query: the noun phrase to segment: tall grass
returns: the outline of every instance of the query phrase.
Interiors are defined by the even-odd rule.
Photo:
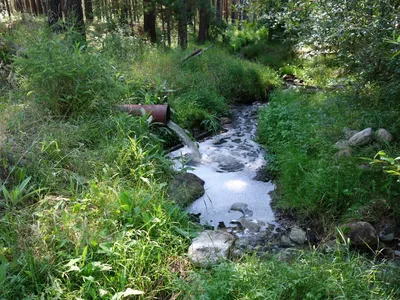
[[[353,149],[351,158],[337,158],[334,143],[343,138],[343,131],[345,127],[361,129],[368,127],[379,128],[383,126],[397,133],[399,126],[394,115],[383,112],[388,118],[384,120],[375,118],[379,113],[374,109],[362,109],[355,99],[348,96],[335,93],[327,94],[317,93],[309,94],[298,91],[281,91],[273,95],[269,107],[260,111],[259,139],[266,147],[273,158],[272,171],[278,171],[278,181],[283,197],[277,202],[279,206],[296,210],[300,216],[307,218],[311,217],[333,221],[343,218],[370,218],[372,215],[364,215],[361,208],[371,206],[378,199],[385,199],[397,216],[399,207],[395,199],[400,187],[395,185],[393,179],[380,175],[379,170],[359,167],[365,162],[359,157],[373,157],[377,150],[381,148],[393,151],[393,147],[383,143],[377,143],[361,148]],[[369,221],[376,221],[380,215],[375,218]],[[391,213],[386,208],[386,213]]]
[[[347,299],[396,299],[399,295],[400,291],[396,284],[400,275],[397,267],[384,264],[375,264],[356,254],[337,252],[333,254],[324,254],[317,252],[308,252],[298,251],[289,261],[280,261],[270,255],[263,259],[249,257],[238,263],[227,262],[215,267],[210,271],[201,271],[191,274],[189,283],[182,283],[181,289],[185,291],[185,295],[193,299],[336,299],[340,298]]]

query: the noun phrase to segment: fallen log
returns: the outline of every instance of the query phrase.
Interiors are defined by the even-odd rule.
[[[189,55],[182,59],[182,62],[184,62],[189,59],[194,57],[197,56],[201,55],[215,45],[213,44],[211,44],[211,45],[204,49],[204,52],[202,48],[198,49],[194,51]]]

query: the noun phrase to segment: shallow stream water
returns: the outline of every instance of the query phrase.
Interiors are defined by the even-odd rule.
[[[262,182],[254,180],[258,169],[265,165],[264,152],[254,140],[257,128],[256,119],[257,111],[260,105],[238,106],[233,108],[232,123],[224,126],[227,131],[204,141],[199,144],[200,157],[195,153],[196,164],[190,166],[190,171],[205,181],[205,194],[187,208],[192,214],[200,214],[200,222],[217,228],[223,224],[227,227],[235,227],[240,217],[246,217],[250,222],[259,223],[274,223],[274,215],[270,205],[270,192],[275,188],[271,182]],[[187,146],[170,154],[175,159],[177,168],[182,168],[181,158],[187,156],[193,156],[192,151]],[[247,204],[246,213],[242,212],[231,210],[232,205],[236,203]]]

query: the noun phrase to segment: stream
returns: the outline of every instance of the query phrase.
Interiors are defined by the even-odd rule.
[[[189,168],[188,172],[193,173],[205,181],[205,194],[187,208],[190,213],[200,215],[200,223],[214,227],[214,229],[226,227],[234,230],[239,228],[252,231],[259,231],[268,226],[276,226],[274,215],[270,205],[271,198],[269,194],[276,187],[270,182],[262,182],[254,179],[259,169],[265,166],[264,152],[254,140],[256,133],[257,125],[256,121],[257,111],[262,105],[256,104],[249,106],[237,106],[233,107],[231,124],[224,125],[225,132],[199,143],[199,153],[187,146],[171,153],[171,157],[175,160],[176,169]],[[182,157],[194,157],[194,163],[190,166],[182,164]]]

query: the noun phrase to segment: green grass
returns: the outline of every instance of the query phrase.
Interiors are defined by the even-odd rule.
[[[317,251],[300,251],[288,261],[280,261],[272,256],[261,258],[249,257],[237,263],[227,262],[215,267],[210,271],[201,271],[191,274],[188,283],[183,283],[181,288],[190,299],[340,299],[395,299],[399,297],[400,290],[397,286],[399,275],[398,268],[384,264],[373,263],[358,255],[344,252],[337,252],[333,254],[323,254]]]
[[[312,218],[322,220],[328,224],[343,219],[352,218],[356,219],[367,218],[371,221],[376,221],[385,213],[399,218],[399,206],[396,199],[400,188],[395,179],[384,175],[379,168],[361,169],[360,164],[367,163],[362,157],[372,157],[381,149],[389,151],[393,155],[397,152],[398,144],[391,145],[375,143],[365,147],[353,149],[352,157],[339,159],[335,156],[337,151],[334,147],[335,142],[344,138],[343,129],[347,127],[361,130],[366,127],[379,128],[386,128],[394,134],[399,133],[400,126],[395,113],[384,106],[371,105],[367,108],[363,97],[356,97],[351,91],[340,94],[335,92],[327,93],[306,93],[301,91],[282,91],[274,93],[269,106],[260,112],[259,141],[267,148],[272,159],[270,170],[278,174],[278,185],[283,197],[277,202],[280,207],[297,211],[298,215],[304,219]],[[365,215],[362,208],[372,206],[378,199],[385,199],[387,205],[382,213],[375,216]]]

